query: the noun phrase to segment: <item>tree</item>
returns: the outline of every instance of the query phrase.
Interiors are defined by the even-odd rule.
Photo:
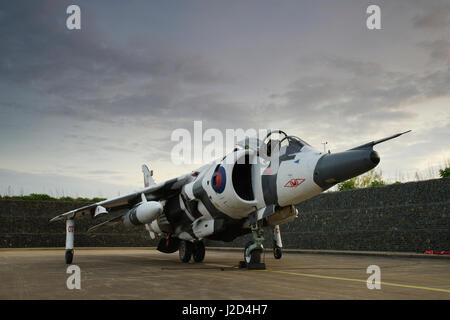
[[[450,167],[448,167],[444,169],[440,169],[439,172],[441,178],[446,178],[450,177]]]
[[[355,178],[351,178],[353,179],[350,179],[338,184],[338,186],[337,186],[339,191],[351,190],[355,189]]]
[[[374,187],[383,185],[387,184],[382,179],[382,175],[381,171],[378,173],[373,169],[362,175],[353,178],[345,181],[338,184],[337,187],[339,191],[350,190],[358,188]]]

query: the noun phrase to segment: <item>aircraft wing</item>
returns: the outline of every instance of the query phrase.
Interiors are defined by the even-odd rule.
[[[179,189],[193,178],[190,174],[186,174],[186,175],[163,182],[157,184],[153,184],[148,187],[142,189],[129,194],[91,204],[59,215],[51,219],[50,222],[68,219],[73,219],[81,216],[88,215],[94,216],[96,208],[100,206],[106,209],[110,212],[114,210],[118,210],[132,207],[136,204],[142,201],[142,195],[143,193],[148,200],[163,200],[179,192]]]

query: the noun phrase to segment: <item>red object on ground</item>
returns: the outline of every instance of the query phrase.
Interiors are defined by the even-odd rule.
[[[427,250],[423,253],[428,254],[444,255],[450,255],[450,251],[439,251],[431,250]]]

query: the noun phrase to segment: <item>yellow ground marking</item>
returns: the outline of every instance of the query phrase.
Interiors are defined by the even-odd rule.
[[[311,274],[298,273],[281,271],[271,270],[267,269],[265,270],[255,270],[257,271],[261,271],[277,273],[294,275],[314,278],[331,279],[335,280],[339,280],[368,283],[367,282],[367,280],[356,279],[339,277],[328,276]],[[446,289],[433,288],[420,286],[415,286],[411,285],[401,284],[386,282],[373,282],[374,284],[378,284],[390,286],[409,288],[426,290],[431,291],[436,291],[441,292],[450,293],[450,290]]]

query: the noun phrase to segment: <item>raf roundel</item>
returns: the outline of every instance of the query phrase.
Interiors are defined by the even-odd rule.
[[[224,191],[226,184],[226,174],[225,170],[221,165],[214,173],[212,177],[212,186],[213,190],[217,193],[221,193]]]

